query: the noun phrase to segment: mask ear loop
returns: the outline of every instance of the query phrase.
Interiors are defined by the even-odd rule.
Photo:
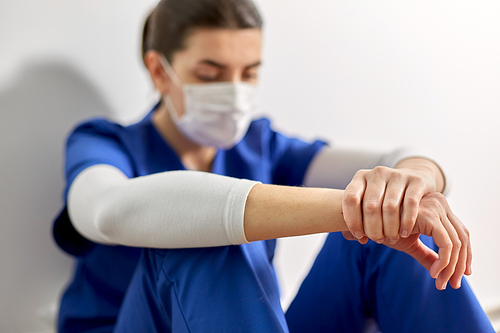
[[[182,82],[176,74],[164,55],[162,55],[160,59],[162,66],[165,71],[170,78],[177,87],[182,90],[183,84]]]
[[[162,55],[160,59],[160,63],[167,74],[174,84],[181,90],[183,90],[183,83],[175,73],[164,55]],[[171,99],[170,95],[168,95],[163,97],[163,100],[168,111],[169,111],[170,115],[174,120],[176,124],[186,117],[185,113],[182,117],[179,117],[174,105]]]

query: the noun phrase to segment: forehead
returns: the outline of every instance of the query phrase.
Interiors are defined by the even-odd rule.
[[[261,29],[239,29],[235,30],[229,29],[214,29],[200,28],[194,30],[187,39],[185,49],[174,53],[172,63],[178,65],[189,65],[194,64],[202,60],[212,60],[230,66],[245,66],[260,61],[261,53]]]

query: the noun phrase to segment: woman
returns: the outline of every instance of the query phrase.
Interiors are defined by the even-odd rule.
[[[261,51],[261,19],[251,0],[161,0],[144,28],[143,60],[162,99],[142,121],[126,128],[103,119],[93,119],[78,126],[69,137],[67,147],[65,208],[54,224],[54,236],[61,247],[78,258],[74,280],[63,296],[59,318],[59,331],[128,332],[171,331],[176,332],[223,331],[261,332],[292,331],[363,331],[372,317],[384,332],[433,331],[489,331],[493,330],[462,275],[471,273],[471,252],[468,231],[453,213],[441,193],[446,183],[440,168],[428,159],[398,152],[389,154],[355,153],[333,149],[320,142],[308,143],[275,133],[266,119],[252,121]],[[332,231],[286,316],[281,309],[272,262],[276,238]],[[337,231],[343,231],[346,237],[360,242],[345,241]],[[305,184],[346,190],[296,186]],[[455,289],[443,291],[448,283]]]

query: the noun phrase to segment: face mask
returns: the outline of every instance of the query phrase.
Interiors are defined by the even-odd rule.
[[[163,67],[175,85],[183,91],[184,97],[184,114],[179,117],[169,95],[164,96],[164,103],[178,129],[190,140],[204,146],[213,146],[218,148],[227,149],[232,147],[238,143],[246,133],[251,122],[253,112],[256,106],[257,88],[253,85],[241,82],[236,83],[228,82],[193,84],[183,84],[174,72],[167,60],[163,56],[162,63]]]

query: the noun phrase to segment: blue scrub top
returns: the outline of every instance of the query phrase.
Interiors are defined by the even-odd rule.
[[[68,253],[75,256],[77,260],[73,280],[62,297],[58,322],[59,332],[108,332],[112,331],[121,304],[135,268],[139,260],[141,249],[121,246],[108,246],[94,243],[81,236],[73,227],[69,218],[65,204],[63,210],[54,222],[53,233],[57,244]],[[101,118],[92,119],[77,126],[67,139],[65,172],[66,186],[64,193],[64,203],[72,182],[81,171],[93,165],[108,164],[116,167],[130,178],[168,171],[185,169],[178,157],[153,126],[151,117],[158,105],[139,123],[125,127]],[[268,119],[263,118],[252,122],[244,138],[234,147],[228,150],[218,150],[214,159],[211,172],[232,177],[254,180],[269,184],[296,186],[302,185],[305,173],[310,162],[315,155],[326,143],[319,141],[309,143],[293,138],[289,138],[272,130]],[[267,258],[271,262],[274,252],[275,241],[268,241],[265,249]]]

